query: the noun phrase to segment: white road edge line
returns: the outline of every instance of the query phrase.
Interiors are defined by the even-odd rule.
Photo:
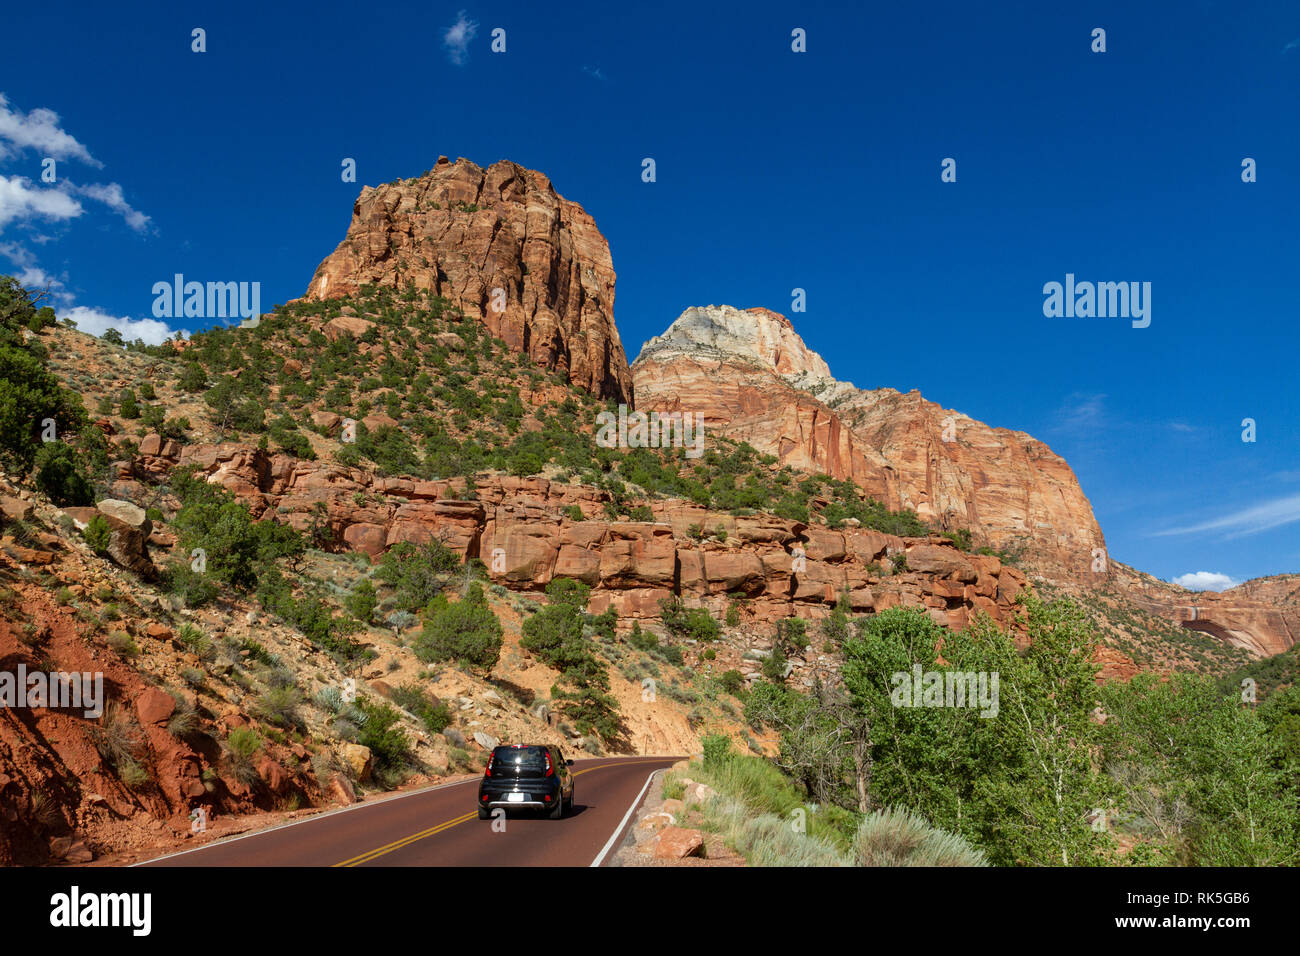
[[[655,775],[666,768],[659,768],[650,773],[643,788],[631,804],[622,820],[600,852],[590,865],[590,867],[599,867],[625,828],[630,818],[642,801]]]

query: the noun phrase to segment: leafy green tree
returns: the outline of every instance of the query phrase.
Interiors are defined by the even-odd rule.
[[[389,705],[358,699],[355,703],[356,708],[364,719],[359,720],[359,730],[357,742],[369,748],[373,754],[377,771],[393,771],[404,767],[409,758],[410,742],[400,724],[401,713]]]
[[[1152,862],[1202,866],[1266,866],[1294,864],[1298,860],[1300,825],[1295,788],[1278,738],[1270,733],[1268,710],[1262,715],[1237,697],[1221,693],[1209,677],[1176,673],[1164,679],[1141,673],[1127,683],[1111,683],[1100,691],[1107,718],[1103,730],[1105,770],[1118,785],[1116,816],[1120,822],[1142,820],[1144,842]]]
[[[537,454],[529,452],[520,452],[509,459],[508,469],[510,474],[517,477],[526,477],[538,474],[542,471],[544,464],[543,458]]]
[[[1106,779],[1094,772],[1092,760],[1099,729],[1092,715],[1098,700],[1096,677],[1101,667],[1094,662],[1096,642],[1085,613],[1078,606],[1063,601],[1046,604],[1031,596],[1025,600],[1030,645],[1022,655],[1014,654],[1010,637],[998,631],[986,616],[971,629],[968,644],[985,641],[999,649],[991,656],[980,647],[957,646],[946,638],[943,653],[954,668],[967,670],[972,662],[1001,670],[1001,699],[998,717],[991,720],[1001,758],[986,785],[987,801],[982,820],[984,847],[998,843],[997,853],[1023,864],[1052,865],[1084,865],[1105,862],[1112,848],[1108,834],[1093,831],[1090,821],[1093,810],[1106,806],[1111,790]]]
[[[608,693],[610,686],[607,666],[596,654],[586,632],[588,625],[594,630],[612,631],[614,619],[607,615],[595,617],[585,612],[590,592],[588,586],[574,579],[556,578],[547,587],[548,603],[524,622],[519,646],[533,653],[544,663],[560,672],[560,677],[551,689],[558,708],[572,719],[581,733],[597,735],[607,741],[616,740],[626,732],[614,698]]]
[[[721,627],[705,608],[686,608],[679,596],[674,596],[660,601],[661,619],[665,627],[672,636],[679,640],[693,639],[706,642],[716,640],[720,636]]]
[[[829,616],[820,622],[821,633],[828,646],[833,649],[839,649],[848,638],[850,634],[849,626],[851,606],[848,594],[843,592],[839,597],[834,608]]]
[[[871,728],[871,806],[904,806],[982,846],[996,864],[1081,865],[1105,861],[1112,848],[1108,834],[1092,831],[1092,811],[1106,806],[1111,786],[1092,766],[1099,728],[1091,716],[1097,702],[1092,635],[1080,609],[1064,602],[1047,605],[1030,595],[1024,599],[1030,646],[1020,655],[1012,638],[983,616],[966,631],[951,632],[938,625],[922,609],[892,608],[864,620],[856,637],[845,644],[844,681],[854,706]],[[911,690],[917,675],[938,675],[941,703],[950,677],[983,674],[993,706],[913,706]],[[941,640],[944,663],[939,662],[937,649]]]
[[[86,420],[80,397],[62,388],[57,379],[47,368],[48,352],[38,341],[24,342],[22,330],[37,313],[30,293],[11,277],[4,276],[0,278],[0,460],[14,471],[25,473],[30,470],[48,422],[52,421],[59,435],[75,432]]]
[[[198,361],[184,363],[186,364],[178,380],[178,387],[188,393],[196,393],[204,390],[207,386],[208,379],[205,369]]]

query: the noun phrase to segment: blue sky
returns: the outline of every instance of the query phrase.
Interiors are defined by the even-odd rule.
[[[1300,345],[1300,8],[1296,3],[1086,4],[919,4],[845,11],[827,4],[661,4],[611,11],[608,4],[344,4],[19,4],[6,11],[7,46],[0,82],[0,269],[55,280],[61,312],[80,316],[83,328],[151,318],[152,284],[172,276],[261,282],[263,307],[295,297],[344,234],[359,186],[422,173],[441,153],[487,165],[504,157],[547,173],[561,193],[585,206],[609,240],[618,277],[616,318],[630,357],[689,305],[764,306],[790,314],[792,288],[807,290],[807,311],[790,317],[841,380],[910,390],[996,426],[1022,429],[1045,441],[1072,464],[1106,534],[1110,555],[1164,578],[1205,571],[1236,579],[1300,570],[1300,416],[1295,369]],[[1042,287],[1069,274],[1082,280],[1151,282],[1151,325],[1137,330],[1124,318],[1045,318]],[[56,155],[58,183],[41,183],[41,158]],[[342,158],[357,159],[358,184],[340,181]],[[207,53],[191,53],[192,28],[206,29]],[[957,182],[940,182],[940,161],[957,160]],[[1241,182],[1242,158],[1256,159],[1258,182]],[[506,29],[506,53],[490,52],[492,28]],[[807,53],[791,52],[793,28],[807,30]],[[657,182],[641,182],[642,158],[656,159]],[[1091,52],[1093,28],[1106,29],[1106,53]],[[1257,441],[1241,441],[1243,418],[1256,420]]]

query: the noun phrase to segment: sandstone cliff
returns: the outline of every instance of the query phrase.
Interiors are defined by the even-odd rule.
[[[862,390],[833,378],[825,361],[804,344],[787,318],[768,310],[711,306],[686,310],[663,335],[647,342],[632,368],[640,410],[689,410],[704,415],[709,426],[775,456],[785,465],[851,480],[893,509],[910,508],[927,521],[947,530],[970,528],[977,543],[1009,551],[1023,551],[1036,566],[1067,577],[1088,570],[1093,549],[1105,547],[1103,535],[1070,467],[1046,445],[1021,432],[989,426],[922,398],[918,392],[903,394],[892,389]]]
[[[1250,580],[1223,592],[1193,592],[1116,563],[1111,571],[1115,584],[1134,604],[1152,613],[1177,623],[1184,629],[1210,634],[1230,646],[1244,649],[1253,656],[1269,656],[1281,653],[1294,646],[1300,634],[1300,575],[1278,575]]]
[[[560,196],[545,175],[503,160],[484,169],[463,158],[453,164],[443,157],[424,176],[361,189],[346,237],[315,271],[305,298],[317,300],[350,294],[365,284],[430,290],[481,321],[511,348],[543,366],[563,373],[569,382],[603,398],[632,401],[632,379],[613,316],[615,276],[607,242],[583,207]]]

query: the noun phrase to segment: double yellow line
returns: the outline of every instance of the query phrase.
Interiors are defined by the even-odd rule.
[[[332,865],[334,867],[353,867],[366,863],[426,838],[432,836],[468,821],[477,818],[477,810],[462,815],[359,855]],[[660,762],[661,758],[655,759],[628,761],[618,761],[574,771],[573,777],[595,770],[613,766],[626,766],[651,762]]]
[[[334,864],[333,867],[353,867],[370,861],[391,852],[477,817],[477,811],[461,816],[403,838],[383,846],[373,849],[353,858]]]

